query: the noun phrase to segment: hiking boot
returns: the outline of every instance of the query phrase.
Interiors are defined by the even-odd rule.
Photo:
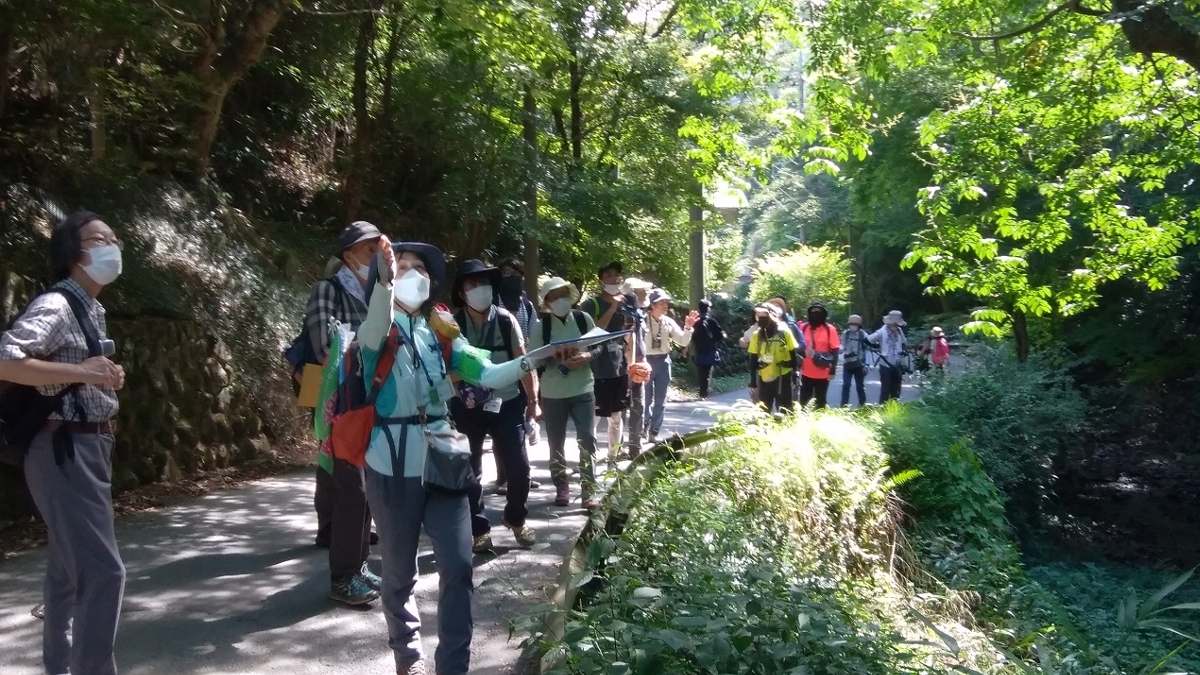
[[[382,580],[380,576],[373,573],[365,560],[357,577],[364,581],[368,586],[377,591],[381,591],[382,585]]]
[[[519,526],[514,526],[503,520],[502,524],[512,530],[514,537],[519,545],[524,548],[529,548],[535,545],[537,541],[535,532],[526,523]]]
[[[485,533],[478,536],[474,537],[473,542],[472,551],[477,554],[487,553],[493,550],[493,543],[489,533]]]
[[[570,501],[570,492],[568,484],[561,484],[556,487],[556,496],[554,502],[555,506],[564,507],[569,505]]]
[[[423,660],[424,659],[418,658],[417,659],[397,664],[396,671],[397,675],[426,675],[426,671]]]
[[[357,606],[369,603],[379,598],[380,594],[358,575],[354,575],[342,579],[333,581],[329,597],[334,600],[352,606]]]

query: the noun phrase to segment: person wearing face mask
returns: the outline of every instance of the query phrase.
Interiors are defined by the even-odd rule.
[[[597,354],[592,366],[595,382],[596,416],[598,420],[607,420],[608,454],[610,461],[615,461],[620,457],[623,435],[623,412],[629,407],[630,395],[630,382],[628,372],[628,340],[615,340],[605,345],[606,351]],[[627,299],[621,292],[623,280],[623,265],[619,262],[612,262],[597,270],[602,292],[583,305],[583,309],[594,319],[595,325],[611,333],[627,329],[629,321]]]
[[[750,356],[751,391],[755,391],[759,405],[769,413],[791,411],[793,407],[792,380],[796,364],[797,341],[782,319],[782,313],[778,306],[765,302],[755,308],[755,327],[747,345]]]
[[[371,517],[365,494],[363,469],[318,451],[314,505],[318,518],[317,547],[328,547],[331,584],[330,597],[336,601],[351,605],[366,604],[378,598],[381,579],[371,571],[367,562],[371,544],[377,540],[370,531]],[[379,248],[381,232],[370,222],[358,221],[346,226],[338,240],[340,254],[330,265],[331,276],[316,283],[310,293],[305,316],[305,326],[308,340],[318,361],[323,364],[328,357],[331,340],[331,327],[336,321],[357,332],[367,313],[367,291],[370,266]]]
[[[579,447],[579,470],[583,507],[590,509],[598,506],[593,462],[596,452],[595,423],[595,382],[591,363],[597,354],[607,354],[606,346],[602,345],[586,351],[572,351],[546,369],[540,379],[542,407],[550,453],[550,470],[556,490],[555,505],[564,507],[570,505],[570,490],[565,451],[565,442],[568,421],[573,422]],[[544,281],[540,289],[542,305],[548,310],[532,333],[531,348],[535,349],[554,342],[580,337],[595,327],[591,317],[583,311],[572,308],[579,297],[579,291],[574,285],[557,276]]]
[[[23,459],[24,477],[47,529],[48,546],[44,601],[43,662],[47,673],[116,674],[114,646],[126,575],[115,538],[111,483],[111,456],[114,445],[112,421],[118,411],[117,392],[125,383],[124,369],[109,359],[114,350],[106,335],[105,310],[96,299],[122,272],[122,244],[108,224],[93,212],[79,211],[69,215],[53,229],[50,240],[51,268],[56,284],[34,299],[0,338],[0,380],[13,387],[32,387],[56,406],[32,438]]]
[[[382,237],[376,265],[377,279],[369,295],[368,312],[358,333],[364,382],[370,388],[384,349],[393,350],[394,364],[375,395],[375,422],[365,454],[365,478],[368,500],[379,531],[382,554],[382,603],[399,675],[423,675],[425,671],[419,628],[421,624],[413,591],[417,580],[417,556],[422,528],[431,540],[439,574],[438,646],[434,656],[436,674],[464,675],[469,669],[472,628],[472,548],[470,498],[466,495],[426,487],[427,438],[450,433],[448,406],[455,393],[452,377],[495,391],[517,383],[535,367],[528,357],[521,356],[500,364],[492,364],[485,351],[473,348],[463,336],[450,338],[446,357],[439,335],[446,335],[443,317],[434,311],[432,298],[445,280],[446,258],[435,246],[419,243],[393,243]]]
[[[649,427],[648,441],[652,444],[656,443],[664,420],[665,405],[672,375],[672,365],[670,354],[672,343],[684,347],[691,343],[695,323],[700,319],[697,311],[690,312],[685,319],[685,326],[681,329],[676,321],[667,314],[671,297],[666,291],[656,288],[650,292],[648,318],[645,329],[646,355],[652,369],[651,379],[646,382],[646,417]]]
[[[537,323],[539,312],[524,290],[524,267],[520,260],[514,257],[503,259],[498,266],[501,274],[500,284],[496,294],[496,304],[505,308],[514,316],[526,344],[528,344],[534,327]],[[528,407],[524,426],[528,445],[535,446],[540,442],[539,425],[532,415],[533,407]],[[505,494],[507,487],[507,479],[503,463],[496,457],[497,473],[496,490],[498,494]],[[531,479],[529,489],[537,489],[541,485]]]
[[[805,407],[815,397],[815,405],[818,409],[826,407],[829,384],[836,374],[836,366],[841,343],[837,328],[828,319],[828,311],[823,303],[818,301],[810,304],[807,310],[807,320],[802,330],[804,359],[801,365],[800,404]]]
[[[506,493],[507,500],[502,523],[512,531],[519,545],[528,549],[536,543],[536,534],[526,523],[530,468],[524,437],[526,409],[531,409],[535,418],[540,417],[536,375],[531,372],[525,374],[520,387],[516,382],[500,389],[488,389],[460,381],[458,396],[451,401],[451,412],[456,425],[469,441],[476,479],[481,479],[484,438],[490,434],[493,444],[493,453],[513,483]],[[516,319],[508,310],[494,304],[495,289],[499,287],[502,279],[501,271],[473,258],[460,264],[451,292],[452,303],[458,308],[455,318],[469,344],[488,353],[493,363],[503,363],[525,355],[525,344]],[[492,549],[491,526],[485,512],[481,484],[470,492],[474,552],[481,553]]]
[[[900,399],[903,373],[901,367],[901,361],[906,349],[906,339],[903,328],[906,324],[900,310],[892,310],[884,318],[884,325],[878,330],[867,337],[868,342],[879,346],[880,404],[892,399]]]

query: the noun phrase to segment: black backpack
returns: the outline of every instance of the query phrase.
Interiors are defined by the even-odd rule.
[[[316,355],[315,348],[311,343],[307,323],[307,313],[303,320],[300,332],[283,352],[284,359],[290,364],[294,373],[298,373],[308,364],[321,365]],[[344,289],[334,276],[325,280],[333,285],[339,303],[344,302]]]
[[[503,343],[503,347],[507,354],[509,360],[513,360],[514,354],[512,339],[512,334],[515,328],[515,317],[507,310],[502,307],[497,307],[497,327],[500,332]],[[465,309],[459,309],[454,316],[460,327],[466,327],[468,319]],[[494,350],[494,344],[476,346],[489,352]]]
[[[77,384],[68,386],[56,395],[48,396],[41,394],[36,387],[9,382],[0,382],[0,463],[21,466],[35,436],[41,431],[50,415],[62,411],[63,400],[82,385]],[[56,293],[62,295],[67,301],[76,320],[85,334],[90,357],[101,356],[103,351],[98,331],[88,315],[83,302],[69,290],[61,288],[51,288],[43,294]],[[28,310],[32,302],[5,328],[10,329]],[[76,400],[77,411],[82,412],[78,400]]]

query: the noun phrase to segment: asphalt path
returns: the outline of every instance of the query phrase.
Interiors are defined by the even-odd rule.
[[[277,673],[381,675],[395,671],[378,602],[364,608],[348,608],[329,600],[327,553],[314,547],[315,515],[312,506],[313,472],[312,468],[245,484],[164,509],[122,517],[117,521],[117,536],[127,569],[127,584],[116,650],[119,670],[126,675],[257,674]],[[549,479],[548,446],[543,442],[529,449],[534,475],[544,486],[530,494],[530,524],[549,548],[522,550],[499,524],[503,497],[488,494],[487,501],[496,553],[476,556],[475,637],[473,642],[472,673],[486,674],[512,673],[519,658],[519,639],[510,639],[509,622],[546,600],[546,587],[586,517],[576,495],[571,507],[555,508]],[[33,675],[41,674],[41,622],[29,614],[42,595],[44,550],[17,555],[0,565],[0,674]],[[744,390],[702,401],[669,403],[663,435],[704,429],[745,396]],[[428,540],[422,540],[416,595],[427,626],[435,615],[437,577]],[[427,629],[422,634],[431,674],[436,635]],[[877,379],[873,372],[868,385],[868,401],[878,400]],[[485,483],[494,481],[495,463],[485,457]],[[916,395],[916,387],[906,384],[905,399]],[[568,440],[568,458],[575,458],[575,442]],[[602,454],[606,436],[602,427],[598,434]],[[840,380],[831,387],[840,397]]]

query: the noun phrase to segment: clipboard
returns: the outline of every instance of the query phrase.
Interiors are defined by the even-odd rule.
[[[565,346],[573,347],[582,350],[588,349],[599,344],[623,337],[633,332],[633,330],[625,330],[613,332],[609,332],[599,328],[594,328],[583,336],[554,342],[526,353],[526,357],[534,361],[547,360],[553,357],[555,351]]]
[[[300,390],[297,401],[298,406],[304,408],[315,408],[317,404],[322,381],[323,366],[315,364],[305,364],[303,371],[300,386]]]

